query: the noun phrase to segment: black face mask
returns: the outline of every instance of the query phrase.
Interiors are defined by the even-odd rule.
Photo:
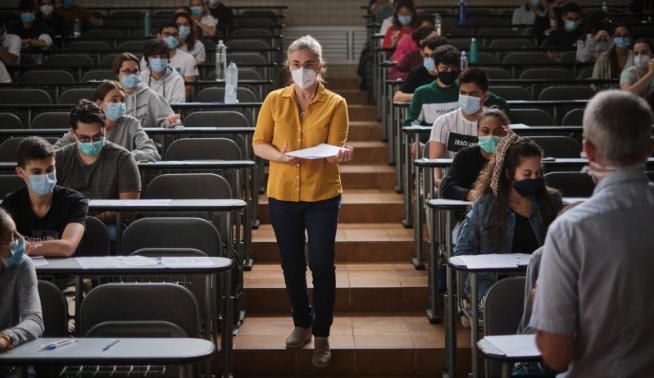
[[[536,198],[540,197],[545,186],[545,182],[543,177],[540,177],[536,179],[527,179],[519,181],[514,182],[513,185],[514,189],[522,196],[528,198]]]
[[[444,85],[448,86],[452,85],[458,76],[458,72],[454,71],[452,72],[448,71],[438,72],[438,78]]]

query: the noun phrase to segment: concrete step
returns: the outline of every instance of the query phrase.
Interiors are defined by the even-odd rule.
[[[354,156],[353,161],[349,164],[387,164],[388,158],[388,145],[380,141],[354,141],[346,143],[354,148]]]
[[[370,188],[386,190],[393,190],[395,185],[395,172],[393,167],[386,165],[351,165],[345,164],[340,167],[342,184],[345,190],[352,189],[370,189]]]
[[[351,77],[353,78],[345,77],[340,78],[338,77],[330,78],[328,73],[327,82],[327,88],[339,94],[341,90],[346,89],[355,90],[359,90],[360,80],[358,77]]]
[[[369,99],[368,92],[357,89],[336,89],[335,92],[342,96],[346,99],[348,105],[370,105]]]
[[[377,116],[377,108],[373,105],[356,105],[348,105],[349,111],[349,117],[350,121],[378,121]]]
[[[355,141],[381,141],[383,132],[381,123],[376,121],[350,121],[349,130],[348,141],[352,142]]]

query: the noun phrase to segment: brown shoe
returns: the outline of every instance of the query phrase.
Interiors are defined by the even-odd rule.
[[[331,358],[331,353],[328,338],[326,337],[315,337],[314,340],[314,354],[313,352],[312,362],[315,367],[322,368],[326,367],[329,365]]]
[[[286,347],[289,349],[300,349],[306,344],[311,341],[312,334],[311,333],[311,328],[295,327],[291,334],[287,337],[286,342]]]

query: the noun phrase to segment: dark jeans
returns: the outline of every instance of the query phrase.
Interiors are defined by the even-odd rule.
[[[292,307],[292,316],[296,327],[312,328],[313,335],[320,337],[328,337],[333,319],[335,296],[335,239],[341,198],[340,195],[331,199],[314,202],[289,202],[269,198],[269,211],[273,227],[281,254],[282,266],[287,290]],[[313,279],[313,310],[309,303],[306,279],[305,230],[308,237],[308,259]]]

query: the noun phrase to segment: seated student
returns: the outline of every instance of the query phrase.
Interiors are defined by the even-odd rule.
[[[651,40],[644,38],[639,38],[634,44],[633,50],[634,56],[634,65],[626,69],[621,73],[620,80],[620,88],[642,97],[644,97],[654,90],[654,64],[653,45]]]
[[[55,167],[55,151],[50,143],[39,137],[28,137],[18,145],[16,174],[26,182],[25,187],[7,195],[1,205],[14,218],[19,232],[30,242],[39,244],[28,254],[52,257],[70,257],[75,253],[84,233],[85,225],[88,209],[88,200],[86,196],[72,189],[56,185],[57,181]]]
[[[484,110],[477,122],[477,128],[478,144],[476,145],[464,148],[455,154],[452,164],[444,178],[440,187],[441,197],[449,199],[472,201],[476,198],[473,186],[479,175],[493,155],[499,142],[507,133],[509,125],[509,120],[505,113],[498,109],[493,109]]]
[[[182,76],[185,81],[194,81],[198,79],[199,73],[196,60],[192,55],[178,48],[180,44],[179,35],[179,28],[176,23],[167,23],[160,28],[158,34],[158,38],[164,42],[168,48],[169,64]],[[141,69],[145,70],[147,66],[145,59],[141,59]]]
[[[631,50],[631,31],[626,25],[618,25],[613,32],[613,47],[608,51],[600,55],[593,66],[592,79],[601,80],[618,79],[623,71],[634,65],[634,56]]]
[[[583,35],[583,30],[579,27],[581,23],[581,9],[578,4],[571,2],[567,2],[562,8],[561,12],[563,24],[563,27],[552,31],[542,43],[542,47],[547,47],[570,48],[576,47],[577,41],[581,39]]]
[[[390,59],[398,64],[391,68],[388,74],[389,79],[404,79],[412,69],[416,68],[422,65],[423,61],[423,52],[419,47],[421,42],[425,39],[435,34],[433,23],[431,26],[418,28],[410,37],[406,36],[399,42],[394,54]]]
[[[125,97],[125,91],[121,84],[115,81],[111,81],[105,80],[96,89],[91,99],[103,110],[106,117],[105,126],[105,136],[108,141],[123,147],[129,151],[136,161],[159,161],[161,157],[154,142],[148,136],[138,120],[126,114]],[[70,130],[55,143],[55,148],[60,148],[72,143],[76,143],[76,139],[73,130]]]
[[[61,5],[55,8],[55,12],[63,18],[64,24],[67,29],[72,29],[77,18],[84,24],[89,24],[94,27],[101,27],[104,23],[103,19],[95,16],[87,9],[76,4],[76,0],[62,0]]]
[[[146,69],[140,71],[140,75],[141,81],[147,84],[153,90],[163,97],[169,104],[182,103],[186,102],[186,92],[183,78],[169,63],[169,51],[165,43],[158,39],[152,39],[146,42],[143,55],[146,62]]]
[[[565,0],[543,0],[542,4],[544,8],[544,13],[537,15],[534,21],[533,34],[538,40],[539,44],[553,31],[559,28],[561,24],[561,14],[562,6],[565,2]]]
[[[22,237],[10,215],[0,208],[0,353],[7,351],[23,343],[39,338],[44,330],[44,325],[40,299],[38,291],[38,282],[33,261],[24,255],[31,252],[33,246]],[[0,376],[13,376],[8,366],[0,366]]]
[[[435,36],[435,30],[433,21],[430,15],[417,15],[417,27],[415,31],[409,35],[405,35],[398,41],[394,51],[390,58],[390,60],[396,63],[400,62],[404,56],[410,52],[417,50],[420,41],[428,36],[433,32]],[[420,29],[424,29],[417,34],[416,34]]]
[[[395,48],[398,42],[405,36],[410,36],[415,31],[418,24],[418,20],[416,16],[416,9],[412,0],[399,0],[396,5],[396,10],[393,16],[392,26],[387,30],[386,30],[382,46],[385,48]]]
[[[434,36],[421,41],[420,45],[421,59],[421,64],[416,68],[411,69],[397,91],[395,92],[393,100],[399,102],[407,102],[411,101],[413,94],[418,87],[428,84],[434,81],[436,76],[434,61],[432,57],[433,52],[439,47],[448,44],[447,38],[439,36]],[[409,55],[397,65],[397,70],[403,70],[409,67],[407,60]]]
[[[94,102],[87,100],[81,100],[70,113],[70,125],[77,143],[70,144],[56,151],[56,164],[57,180],[63,185],[82,192],[92,199],[138,199],[141,189],[141,182],[138,167],[132,155],[124,148],[106,140],[105,133],[106,116],[100,107]],[[104,218],[101,213],[100,219]]]
[[[4,20],[0,18],[0,62],[7,66],[18,65],[20,61],[20,56],[22,44],[21,38],[17,35],[8,32],[7,25]]]
[[[576,61],[583,63],[595,62],[600,55],[608,51],[613,45],[613,40],[609,33],[610,31],[609,18],[608,14],[601,10],[596,10],[589,14],[584,22],[585,28],[585,39],[583,35],[577,43],[577,48]]]
[[[511,133],[501,140],[493,157],[481,173],[474,187],[477,198],[465,220],[454,249],[454,255],[470,255],[500,253],[531,253],[543,244],[548,227],[562,207],[562,200],[557,192],[545,186],[542,163],[543,151],[538,145],[529,139]],[[484,297],[488,289],[495,281],[492,274],[483,274],[478,278],[479,298]]]
[[[189,6],[193,19],[193,23],[196,28],[197,33],[205,37],[214,37],[216,34],[216,27],[218,23],[217,19],[213,17],[209,10],[205,1],[203,0],[189,0]]]
[[[514,10],[512,16],[512,25],[533,25],[538,17],[542,17],[546,12],[546,10],[542,3],[542,0],[529,0],[524,4]]]
[[[23,46],[27,48],[48,48],[52,46],[53,41],[49,33],[49,25],[37,17],[37,9],[33,0],[20,0],[18,8],[20,16],[20,21],[10,24],[8,30],[9,33],[17,35],[21,38]]]
[[[180,122],[180,118],[179,114],[174,113],[167,101],[160,95],[146,85],[142,83],[139,74],[139,61],[137,57],[130,53],[123,53],[116,57],[112,67],[114,73],[124,88],[126,93],[126,113],[139,121],[143,127],[172,127]]]
[[[62,16],[54,12],[54,0],[38,0],[39,11],[37,17],[37,19],[46,24],[52,36],[63,36],[65,33],[65,29],[64,20]]]
[[[175,21],[179,28],[180,44],[179,49],[192,55],[195,59],[198,65],[204,63],[206,60],[206,51],[203,42],[198,39],[196,32],[193,26],[193,22],[191,16],[187,13],[180,13],[175,16]]]

